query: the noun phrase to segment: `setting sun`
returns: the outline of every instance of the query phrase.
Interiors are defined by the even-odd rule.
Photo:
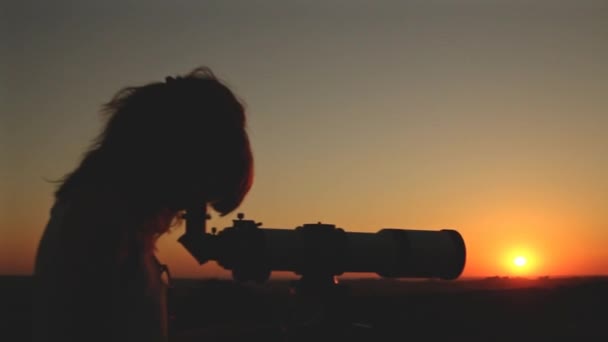
[[[518,257],[514,258],[513,263],[518,267],[522,267],[526,265],[527,261],[525,257],[521,256],[516,256]]]
[[[544,274],[541,255],[542,255],[541,250],[537,250],[535,246],[529,245],[525,246],[519,245],[511,246],[501,259],[502,260],[503,272],[511,276],[535,276]]]

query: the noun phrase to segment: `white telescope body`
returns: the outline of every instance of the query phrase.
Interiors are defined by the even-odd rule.
[[[455,279],[461,274],[466,262],[466,249],[464,240],[458,232],[450,229],[438,230],[416,230],[392,228],[384,228],[374,233],[356,232],[348,232],[329,224],[306,224],[294,229],[260,228],[261,224],[251,220],[243,220],[243,216],[239,214],[239,219],[233,221],[235,226],[226,228],[217,234],[207,234],[204,230],[204,218],[187,221],[186,233],[178,241],[202,264],[212,259],[226,269],[232,270],[234,279],[266,281],[272,271],[290,271],[300,275],[330,276],[353,272],[360,273],[375,273],[383,277],[394,278],[426,278]]]
[[[345,232],[346,240],[342,258],[342,273],[376,273],[385,277],[421,277],[453,279],[458,277],[464,267],[466,255],[465,246],[461,236],[455,230],[441,230],[437,231],[394,229],[385,228],[375,233],[351,232]],[[306,245],[309,243],[293,230],[283,229],[262,229],[265,239],[265,252],[270,270],[298,272],[301,265],[314,261],[320,264],[333,262],[325,259],[333,256],[324,254],[323,247]]]

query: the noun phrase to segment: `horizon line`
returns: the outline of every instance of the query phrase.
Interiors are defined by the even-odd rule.
[[[449,282],[471,280],[502,279],[509,280],[521,279],[530,280],[555,279],[576,278],[601,278],[608,277],[608,273],[606,274],[591,274],[553,275],[549,274],[545,275],[532,275],[528,276],[522,275],[500,275],[478,276],[465,276],[450,280],[446,280],[438,278],[392,278],[376,276],[362,276],[358,277],[354,276],[336,276],[341,280],[345,281],[350,280],[375,280],[398,281],[432,281],[430,280]],[[176,280],[234,280],[229,276],[173,276],[172,278]],[[268,278],[268,281],[277,280],[296,280],[300,278],[300,276],[294,274],[293,276],[288,276],[282,275]],[[0,277],[34,277],[32,273],[27,274],[19,273],[13,273],[11,274],[0,274]]]

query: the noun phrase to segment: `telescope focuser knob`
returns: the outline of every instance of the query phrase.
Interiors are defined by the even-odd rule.
[[[241,227],[250,226],[254,225],[259,228],[260,227],[264,224],[261,222],[256,222],[252,220],[244,220],[245,216],[244,213],[238,213],[237,216],[237,220],[233,220],[233,221],[236,227],[237,225]]]

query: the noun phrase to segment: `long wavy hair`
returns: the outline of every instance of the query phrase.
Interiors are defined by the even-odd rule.
[[[167,77],[165,81],[124,88],[102,107],[102,113],[108,119],[102,132],[95,138],[76,169],[60,180],[55,195],[56,200],[78,200],[79,195],[89,195],[98,191],[109,191],[116,199],[128,203],[132,216],[145,220],[164,210],[179,211],[195,205],[209,205],[222,215],[226,215],[238,207],[252,186],[253,176],[253,159],[246,127],[246,118],[243,104],[227,86],[215,76],[209,68],[201,67],[183,76]]]

